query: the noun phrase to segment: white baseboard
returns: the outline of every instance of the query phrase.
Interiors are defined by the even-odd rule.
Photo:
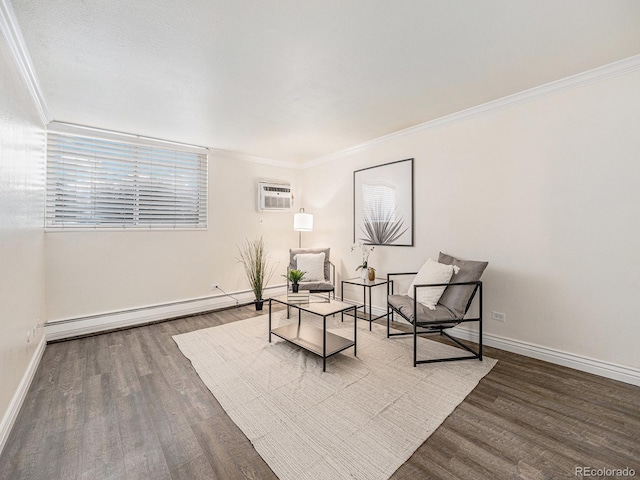
[[[488,346],[567,367],[634,385],[640,386],[640,369],[620,365],[590,358],[518,340],[503,337],[485,332],[483,336],[483,343]],[[449,333],[456,337],[478,343],[478,332],[459,327],[451,329]],[[375,316],[386,313],[385,309],[373,306],[372,311]],[[401,318],[396,317],[396,321],[402,321]],[[356,303],[348,300],[344,302]]]
[[[640,386],[640,369],[628,367],[590,358],[575,354],[492,334],[483,333],[483,344],[489,346],[556,364],[634,385]],[[458,327],[449,331],[452,335],[462,339],[477,342],[479,333]]]
[[[45,335],[43,335],[40,340],[28,366],[20,382],[4,415],[0,424],[0,454],[4,447],[22,406],[45,349],[46,343]]]
[[[255,297],[251,291],[242,291],[229,294],[188,300],[166,304],[76,318],[50,322],[45,325],[46,338],[48,341],[57,340],[92,334],[104,331],[133,326],[146,323],[200,313],[208,311],[252,302]],[[268,297],[286,293],[286,286],[268,287]]]
[[[46,340],[57,340],[162,320],[236,305],[237,301],[227,296],[220,296],[189,300],[168,304],[66,320],[48,323],[45,327]],[[640,386],[640,369],[623,366],[529,343],[492,334],[484,333],[483,338],[485,345],[560,365],[638,386]],[[460,328],[453,328],[450,333],[459,338],[477,342],[478,336],[476,332]],[[248,303],[254,300],[251,291],[232,293],[239,303]],[[270,287],[269,295],[273,296],[286,293],[286,286]],[[386,314],[385,308],[373,306],[372,311],[375,316]],[[345,298],[345,303],[359,303]]]

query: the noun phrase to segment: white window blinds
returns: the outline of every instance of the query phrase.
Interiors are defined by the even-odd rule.
[[[207,228],[207,150],[153,139],[55,123],[48,129],[47,155],[46,227],[51,228]]]

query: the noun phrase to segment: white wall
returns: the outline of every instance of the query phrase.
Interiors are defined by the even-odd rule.
[[[269,284],[282,284],[285,280],[278,275],[286,272],[288,248],[297,245],[297,235],[292,231],[293,213],[268,212],[258,213],[256,207],[256,182],[261,179],[290,181],[295,189],[298,170],[271,166],[214,156],[209,157],[209,206],[207,231],[46,232],[47,318],[50,322],[204,297],[217,293],[210,290],[211,282],[217,282],[227,293],[249,289],[241,265],[237,263],[237,246],[246,238],[253,239],[262,235],[267,242],[274,264],[280,262],[280,268]],[[301,206],[297,194],[296,207]]]
[[[39,319],[44,322],[43,214],[44,204],[45,132],[34,104],[19,74],[4,37],[0,34],[0,417],[2,421],[0,433],[4,433],[11,421],[7,419],[10,403],[34,356],[43,331],[39,328],[27,344],[27,331],[32,331]],[[3,438],[0,434],[0,450]]]
[[[348,250],[353,240],[352,197],[354,170],[395,160],[415,157],[415,247],[377,247],[369,261],[382,277],[386,272],[417,270],[428,257],[436,258],[440,250],[462,258],[490,261],[485,276],[485,316],[493,310],[506,313],[506,323],[485,320],[486,333],[635,369],[640,368],[638,305],[640,286],[640,161],[640,71],[636,71],[527,103],[378,143],[305,171],[305,198],[307,209],[316,215],[317,223],[326,226],[313,232],[313,243],[330,245],[342,277],[354,277],[359,256]],[[380,293],[373,300],[381,307],[385,299]]]

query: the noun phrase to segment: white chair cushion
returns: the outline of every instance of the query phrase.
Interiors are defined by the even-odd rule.
[[[453,265],[447,265],[436,262],[429,258],[418,272],[409,288],[408,296],[413,298],[414,294],[414,285],[448,283],[459,268]],[[440,287],[418,288],[417,293],[418,298],[416,300],[431,310],[435,310],[436,306],[446,287],[445,285]]]
[[[297,269],[305,272],[303,279],[304,282],[325,282],[324,273],[325,253],[319,253],[317,254],[296,254],[294,258],[296,262]]]

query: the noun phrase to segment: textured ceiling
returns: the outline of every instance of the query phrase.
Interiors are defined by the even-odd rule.
[[[430,120],[640,53],[640,1],[634,0],[414,0],[328,0],[312,2],[293,0],[191,0],[12,0],[12,4],[38,76],[53,119],[193,143],[271,159],[295,162],[307,161]]]

